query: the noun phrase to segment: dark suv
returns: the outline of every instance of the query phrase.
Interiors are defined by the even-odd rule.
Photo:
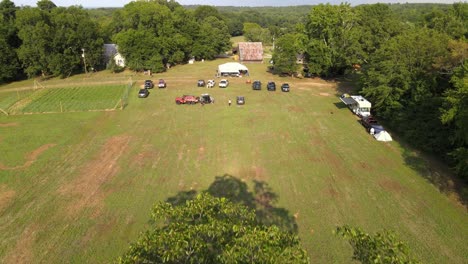
[[[271,82],[268,82],[267,86],[267,90],[270,91],[274,91],[276,90],[276,86],[275,82],[269,81]]]
[[[290,91],[290,87],[289,84],[285,83],[284,82],[281,86],[281,90],[284,92],[288,92]]]
[[[144,88],[146,89],[150,89],[154,87],[153,81],[151,80],[145,80],[144,84]]]
[[[368,132],[369,132],[372,127],[374,129],[374,133],[376,134],[384,130],[384,127],[378,123],[378,121],[371,116],[366,116],[368,117],[363,117],[361,120],[361,124],[365,127]]]
[[[253,82],[252,85],[252,89],[255,90],[261,90],[261,82],[257,80]]]
[[[243,105],[245,104],[245,100],[244,96],[237,96],[237,100],[236,101],[238,105]]]
[[[140,89],[138,95],[139,98],[144,98],[148,97],[149,93],[150,92],[146,89]]]

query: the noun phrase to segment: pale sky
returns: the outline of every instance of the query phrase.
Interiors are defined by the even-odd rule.
[[[370,4],[379,2],[384,3],[445,3],[449,4],[461,1],[457,0],[379,0],[347,0],[349,1],[341,0],[264,0],[260,1],[244,0],[234,0],[236,1],[228,0],[179,0],[177,2],[183,5],[201,5],[224,6],[282,6],[305,5],[314,5],[322,3],[340,4],[342,2],[348,2],[353,5],[366,4]],[[126,0],[101,0],[97,1],[77,0],[52,0],[56,5],[61,6],[80,5],[84,7],[121,7],[132,1]],[[37,0],[11,0],[18,6],[27,5],[32,6],[36,5]]]

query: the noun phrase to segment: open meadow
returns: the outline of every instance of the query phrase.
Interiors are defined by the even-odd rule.
[[[173,67],[166,72],[152,76],[153,81],[163,78],[167,83],[167,89],[151,88],[149,98],[139,99],[137,93],[147,76],[130,72],[112,74],[103,72],[41,82],[45,88],[38,88],[44,94],[90,86],[97,91],[95,98],[86,90],[80,100],[88,101],[110,98],[112,109],[121,97],[128,79],[134,81],[126,107],[112,111],[78,111],[88,109],[78,105],[75,112],[54,113],[11,115],[0,114],[0,263],[110,263],[126,251],[130,243],[147,227],[152,205],[157,202],[179,199],[204,190],[226,195],[237,201],[248,201],[263,210],[265,219],[298,233],[313,263],[351,263],[352,251],[348,243],[332,233],[336,226],[347,224],[361,227],[369,233],[386,229],[394,230],[402,241],[406,241],[415,257],[425,263],[466,263],[468,256],[468,218],[466,209],[447,188],[443,190],[428,179],[435,175],[446,175],[446,171],[430,163],[396,141],[385,143],[375,141],[359,123],[357,118],[339,101],[338,94],[352,89],[351,84],[314,79],[302,79],[274,76],[266,71],[267,64],[247,64],[251,77],[229,78],[230,84],[227,89],[196,87],[197,79],[213,79],[217,65],[232,60],[220,59]],[[0,86],[0,103],[10,108],[19,92],[33,87],[33,80]],[[208,92],[215,98],[215,105],[175,105],[174,98],[186,94],[199,95]],[[262,91],[253,91],[247,80],[262,80]],[[50,112],[43,104],[31,105],[31,101],[23,101],[21,109],[43,108]],[[277,91],[266,91],[266,82],[276,80]],[[246,96],[246,105],[235,105],[235,96]],[[291,92],[283,93],[279,88],[284,81],[291,85]],[[101,89],[114,89],[107,97]],[[72,99],[61,94],[59,101]],[[228,107],[229,98],[234,104]]]

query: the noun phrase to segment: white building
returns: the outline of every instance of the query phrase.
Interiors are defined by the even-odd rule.
[[[118,51],[118,46],[115,44],[104,44],[104,55],[105,63],[107,64],[113,58],[117,66],[124,67],[125,67],[125,59]]]

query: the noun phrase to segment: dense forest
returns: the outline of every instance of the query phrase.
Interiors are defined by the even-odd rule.
[[[109,66],[102,57],[104,43],[116,43],[127,62],[127,67],[134,71],[148,70],[162,72],[172,65],[186,63],[188,59],[212,59],[231,48],[230,37],[242,35],[249,41],[260,41],[274,46],[273,59],[275,73],[294,75],[298,73],[327,78],[352,77],[358,81],[359,92],[373,103],[374,114],[403,139],[421,150],[438,155],[449,163],[463,180],[468,180],[468,85],[466,60],[468,47],[468,3],[456,3],[452,5],[436,4],[378,4],[354,6],[349,4],[281,7],[235,7],[183,6],[173,0],[134,1],[120,8],[85,9],[79,6],[57,7],[51,0],[39,0],[36,7],[16,7],[11,0],[1,0],[0,5],[0,83],[39,76],[58,76],[63,78],[83,71],[83,59],[85,55],[88,70],[99,70]],[[304,67],[295,63],[297,54],[303,54],[306,60]]]

